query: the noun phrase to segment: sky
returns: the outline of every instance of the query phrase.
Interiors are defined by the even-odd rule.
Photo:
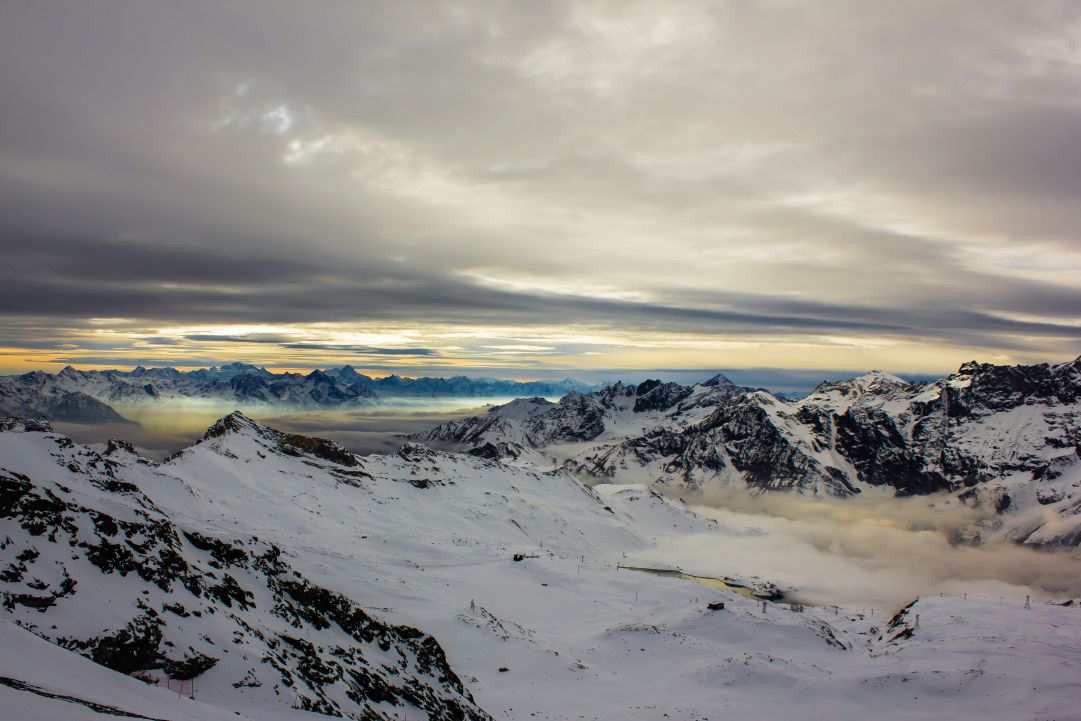
[[[375,375],[488,375],[527,378],[709,369],[878,369],[911,373],[947,373],[969,359],[1000,363],[1069,361],[1081,350],[1081,3],[1040,1],[608,2],[359,2],[6,0],[0,7],[0,372],[156,365],[195,367],[239,359],[282,370],[349,364]]]

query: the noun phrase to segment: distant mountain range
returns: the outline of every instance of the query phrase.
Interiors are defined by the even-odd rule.
[[[651,380],[636,386],[618,384],[590,393],[571,392],[556,404],[539,398],[514,401],[482,415],[446,423],[412,438],[511,463],[560,464],[580,475],[700,490],[732,486],[747,487],[757,492],[782,491],[845,497],[884,488],[906,496],[948,491],[956,504],[984,508],[992,515],[975,533],[979,536],[1046,546],[1081,544],[1081,358],[1068,363],[1013,366],[965,363],[956,374],[928,383],[913,384],[879,371],[845,381],[823,383],[805,398],[792,402],[763,390],[736,386],[721,375],[691,387]]]
[[[305,410],[371,405],[400,398],[467,398],[531,396],[559,397],[570,391],[589,391],[597,388],[573,380],[520,382],[488,378],[406,378],[396,375],[375,379],[358,372],[350,366],[302,373],[274,373],[261,367],[239,362],[187,372],[171,368],[136,368],[132,370],[81,371],[69,366],[55,374],[36,371],[20,375],[0,377],[0,415],[49,418],[58,421],[89,423],[126,421],[112,406],[145,406],[172,399],[198,399],[218,401],[238,407],[269,405]]]
[[[1081,358],[1069,363],[1001,366],[971,362],[945,378],[918,384],[878,371],[844,381],[823,383],[806,397],[792,401],[762,389],[737,386],[721,374],[691,387],[653,379],[637,385],[617,383],[597,390],[572,381],[524,383],[491,379],[368,377],[348,366],[308,373],[275,373],[240,362],[185,373],[169,367],[128,371],[81,371],[68,367],[55,375],[39,372],[0,378],[0,414],[84,422],[125,422],[112,403],[127,407],[189,399],[207,399],[242,407],[272,405],[299,410],[359,407],[405,398],[524,396],[481,415],[443,424],[411,438],[504,463],[565,468],[580,476],[699,490],[737,486],[760,492],[789,491],[805,494],[845,497],[882,489],[898,495],[950,494],[951,503],[984,509],[989,515],[983,524],[970,530],[974,539],[1010,540],[1035,545],[1081,545]]]

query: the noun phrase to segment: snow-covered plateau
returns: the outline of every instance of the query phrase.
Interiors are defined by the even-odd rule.
[[[928,595],[865,608],[806,602],[787,580],[732,572],[726,551],[751,535],[771,533],[709,519],[643,485],[587,485],[561,467],[547,470],[408,443],[396,455],[357,457],[333,442],[278,432],[235,412],[214,424],[199,443],[160,463],[139,457],[128,443],[79,445],[41,421],[0,421],[0,717],[15,719],[315,719],[313,712],[363,719],[1053,719],[1081,719],[1081,613],[1074,599],[1048,597],[1018,586]],[[662,413],[683,390],[668,388],[639,407],[638,414]],[[536,402],[504,415],[515,424],[535,418],[551,404]],[[550,417],[533,425],[562,443],[576,440]],[[689,405],[718,386],[702,385],[677,402]],[[811,403],[835,403],[825,387]],[[680,551],[691,540],[707,554]]]

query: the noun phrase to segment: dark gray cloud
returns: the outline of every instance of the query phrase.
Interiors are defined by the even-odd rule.
[[[483,328],[510,328],[487,346],[526,336],[563,354],[587,352],[551,327],[601,338],[606,363],[619,365],[652,336],[676,356],[713,338],[718,361],[761,365],[773,346],[780,364],[911,364],[944,369],[975,354],[1009,360],[1073,357],[1081,340],[1081,235],[1075,205],[1081,192],[1080,7],[1067,1],[872,4],[838,0],[805,7],[786,2],[601,3],[235,3],[39,2],[16,0],[0,8],[0,244],[0,340],[15,351],[55,350],[78,360],[188,355],[207,359],[209,346],[239,343],[281,348],[290,363],[325,352],[394,357],[466,354],[477,367],[496,362],[481,355]],[[335,337],[297,337],[295,330],[316,323],[386,333],[398,326],[429,331],[406,348]],[[478,327],[477,340],[436,340],[434,332]],[[575,367],[564,357],[545,367]]]
[[[966,332],[986,340],[997,334],[1081,338],[1081,329],[1070,323],[1021,320],[995,314],[995,310],[1012,308],[1034,314],[1072,318],[1070,309],[1081,307],[1081,289],[1054,289],[1021,280],[1002,280],[968,297],[958,296],[950,306],[926,307],[926,298],[915,298],[912,307],[887,307],[810,301],[778,295],[705,291],[677,292],[657,303],[534,292],[512,292],[417,272],[364,278],[331,277],[329,268],[317,288],[305,283],[305,271],[279,277],[278,282],[248,278],[238,269],[231,285],[146,282],[134,274],[115,281],[82,276],[41,279],[15,259],[0,291],[0,300],[8,315],[52,313],[54,317],[123,317],[176,322],[287,323],[352,320],[362,308],[365,320],[410,321],[419,318],[446,323],[470,323],[487,316],[520,324],[547,324],[560,317],[593,324],[633,323],[637,328],[705,334],[752,330],[763,335],[795,332],[870,333],[898,336],[952,337]],[[338,344],[286,343],[287,337],[274,334],[251,336],[189,333],[190,341],[281,344],[292,349],[354,350],[373,353],[398,351]]]

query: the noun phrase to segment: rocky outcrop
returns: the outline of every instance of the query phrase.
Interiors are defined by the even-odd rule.
[[[712,485],[742,485],[758,492],[790,491],[848,497],[872,488],[892,488],[898,496],[950,492],[958,502],[990,509],[1011,519],[1002,532],[1012,539],[1037,544],[1076,543],[1077,504],[1081,504],[1081,359],[1067,363],[1011,367],[967,362],[955,374],[931,383],[913,384],[879,371],[845,381],[823,383],[804,399],[791,401],[760,390],[736,387],[721,375],[690,388],[652,380],[635,387],[618,384],[593,394],[569,394],[557,405],[521,419],[484,423],[469,418],[436,430],[462,447],[492,458],[511,440],[539,449],[566,442],[593,442],[594,447],[566,460],[565,466],[585,476],[642,480],[699,489]]]
[[[675,383],[663,383],[658,380],[647,380],[635,388],[636,399],[633,408],[634,413],[640,413],[650,411],[662,411],[673,406],[687,397],[692,392],[692,388],[682,386]]]
[[[67,470],[62,484],[0,469],[0,586],[3,614],[40,635],[122,673],[158,673],[176,679],[215,677],[219,685],[268,704],[280,699],[305,710],[360,719],[392,719],[404,715],[451,721],[491,718],[478,707],[450,665],[438,641],[418,629],[379,620],[347,596],[310,582],[289,565],[280,547],[259,540],[222,537],[182,526],[168,517],[136,486],[116,480],[110,458],[56,435],[52,455]],[[245,418],[231,416],[219,422],[210,438],[220,438],[245,425]],[[31,423],[4,422],[4,432],[41,432]]]

